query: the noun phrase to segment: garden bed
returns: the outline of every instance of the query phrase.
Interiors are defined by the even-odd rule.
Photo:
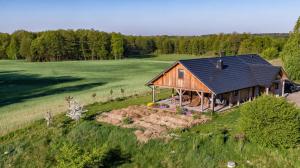
[[[100,114],[97,118],[97,121],[102,122],[108,123],[122,127],[129,128],[136,128],[135,134],[137,138],[140,142],[146,142],[150,139],[157,138],[166,138],[170,137],[167,131],[171,129],[182,128],[188,128],[200,124],[207,122],[210,118],[204,115],[198,114],[185,115],[179,114],[161,109],[153,108],[145,106],[129,106],[129,107],[108,112]]]

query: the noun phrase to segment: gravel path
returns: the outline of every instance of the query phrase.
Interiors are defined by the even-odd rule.
[[[300,106],[300,91],[293,93],[288,95],[287,98],[289,101],[294,102],[299,108]]]

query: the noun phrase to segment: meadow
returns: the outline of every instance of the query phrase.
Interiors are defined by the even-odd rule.
[[[47,127],[44,120],[38,120],[29,126],[10,133],[5,136],[0,137],[0,167],[55,167],[59,158],[63,156],[69,164],[85,153],[96,148],[106,148],[111,149],[104,157],[101,167],[184,167],[188,168],[199,167],[225,167],[228,161],[235,161],[239,167],[270,167],[274,168],[289,167],[300,167],[299,148],[289,149],[266,148],[246,141],[243,143],[234,139],[239,130],[237,122],[240,115],[238,108],[219,115],[214,115],[211,122],[188,129],[178,130],[173,131],[175,138],[167,142],[159,139],[151,140],[145,144],[141,144],[136,140],[133,129],[128,129],[102,123],[98,123],[94,119],[95,116],[103,112],[126,107],[130,105],[145,104],[151,100],[151,95],[147,95],[134,96],[124,99],[120,99],[103,103],[97,103],[87,106],[88,112],[83,119],[79,122],[72,121],[63,114],[59,114],[55,117],[51,127]],[[169,92],[162,91],[158,98],[163,98],[169,95]]]
[[[96,61],[74,61],[58,62],[36,63],[21,61],[16,61],[0,60],[0,136],[8,132],[22,127],[37,119],[43,118],[43,116],[48,110],[55,114],[65,111],[67,107],[64,98],[67,96],[72,96],[84,105],[95,102],[106,101],[109,99],[123,96],[127,96],[146,92],[151,90],[144,84],[162,70],[173,62],[167,61],[163,61],[158,57],[152,57],[141,59],[114,60]],[[175,55],[173,59],[170,55],[168,60],[176,60],[181,56]],[[121,88],[124,89],[124,93],[121,93]],[[95,97],[91,96],[96,93]]]

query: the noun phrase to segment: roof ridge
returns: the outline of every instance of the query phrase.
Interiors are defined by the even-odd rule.
[[[221,58],[234,57],[238,57],[236,58],[240,57],[253,56],[260,56],[257,54],[242,54],[238,55],[234,55],[222,56],[223,57],[217,56],[213,56],[203,57],[188,59],[180,59],[177,61],[189,61],[193,60],[206,59],[212,59]]]

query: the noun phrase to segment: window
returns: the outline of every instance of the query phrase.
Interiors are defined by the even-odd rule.
[[[275,89],[279,89],[279,84],[277,83],[274,84]]]
[[[184,70],[180,69],[178,69],[178,79],[183,79],[184,77]]]

